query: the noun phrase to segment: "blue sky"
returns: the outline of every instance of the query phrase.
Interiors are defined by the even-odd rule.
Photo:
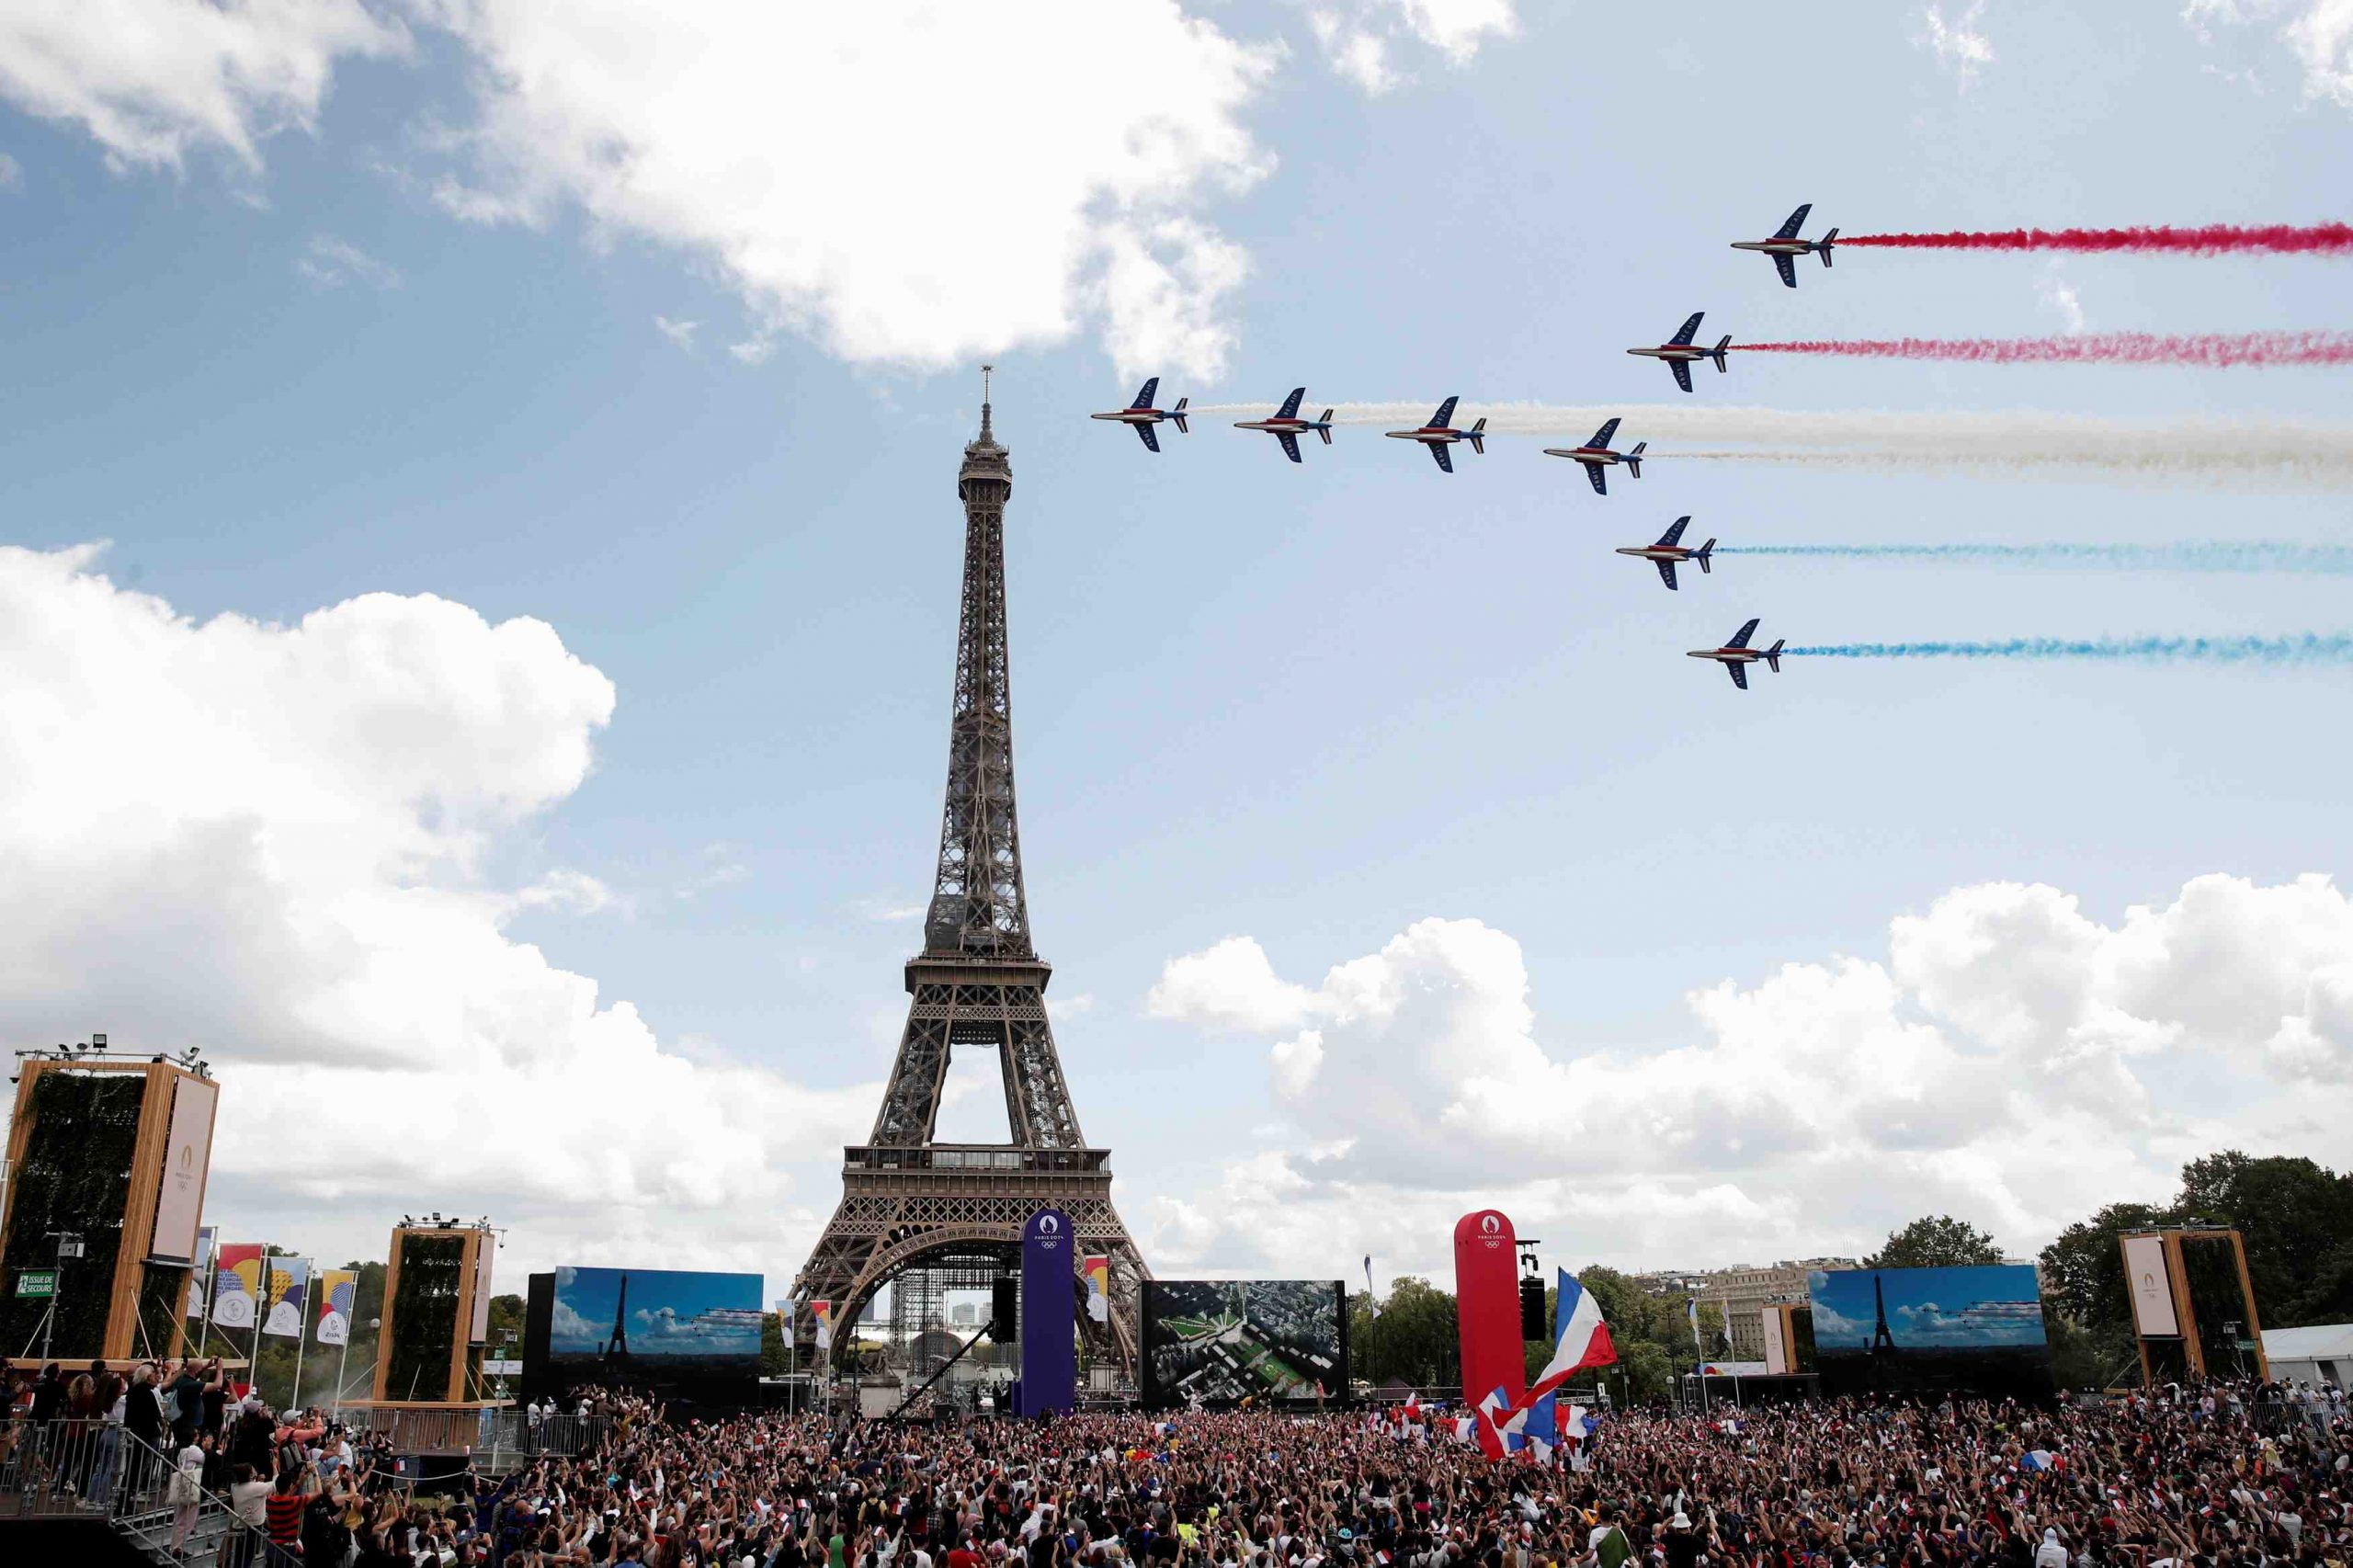
[[[1875,1278],[1880,1283],[1892,1337],[1899,1347],[1987,1347],[2043,1344],[2045,1336],[2035,1273],[2029,1266],[1817,1272],[1810,1276],[1809,1296],[1813,1307],[1815,1341],[1824,1349],[1868,1349],[1875,1333],[1877,1309],[1872,1290]]]
[[[2227,1141],[2319,1153],[2348,1075],[2353,991],[2341,871],[2344,670],[1801,662],[1746,693],[1684,657],[1755,615],[1792,641],[2341,631],[2347,615],[2331,578],[1727,559],[1673,596],[1609,546],[1647,542],[1678,514],[1725,542],[2345,540],[2342,493],[2284,472],[2233,486],[2032,472],[1655,460],[1601,499],[1531,436],[1504,436],[1453,474],[1358,426],[1298,466],[1211,417],[1157,456],[1085,415],[1161,372],[1165,399],[1504,403],[1654,405],[1678,399],[1661,367],[1623,356],[1698,309],[1738,338],[2343,326],[2342,262],[1847,254],[1785,291],[1764,259],[1726,249],[1811,199],[1815,230],[2341,219],[2353,75],[2318,6],[1881,6],[1656,8],[1451,3],[1107,7],[1071,28],[1047,15],[801,18],[773,92],[744,85],[781,44],[751,7],[324,5],[303,23],[147,0],[123,7],[182,44],[160,59],[68,9],[0,22],[0,449],[8,546],[106,551],[21,574],[20,626],[52,629],[0,682],[19,860],[43,897],[30,960],[0,981],[0,1018],[22,1043],[87,1027],[207,1046],[229,1086],[209,1220],[325,1254],[371,1249],[426,1166],[513,1222],[502,1274],[600,1247],[790,1277],[838,1189],[827,1150],[863,1134],[904,1012],[899,980],[935,854],[961,538],[952,481],[987,358],[1016,482],[1008,530],[1017,766],[1029,896],[1084,1128],[1118,1154],[1120,1201],[1163,1270],[1318,1274],[1437,1267],[1453,1214],[1495,1200],[1584,1260],[1701,1263],[1839,1251],[1930,1209],[1964,1212],[2025,1247],[2098,1201],[2162,1196],[2173,1165]],[[1802,410],[2032,411],[2167,425],[2353,421],[2342,374],[1809,361],[1759,356],[1700,373],[1693,403]],[[273,1139],[301,1117],[358,1153],[288,1186]],[[985,1133],[988,1086],[951,1107],[949,1129]],[[500,1107],[512,1133],[472,1135],[472,1102]]]

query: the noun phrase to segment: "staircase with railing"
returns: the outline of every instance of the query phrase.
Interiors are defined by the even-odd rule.
[[[68,1417],[43,1423],[14,1418],[0,1430],[0,1520],[85,1517],[103,1524],[151,1562],[241,1568],[268,1562],[264,1533],[238,1518],[226,1495],[199,1489],[193,1519],[176,1555],[172,1551],[176,1509],[167,1496],[174,1461],[158,1449],[118,1425]]]

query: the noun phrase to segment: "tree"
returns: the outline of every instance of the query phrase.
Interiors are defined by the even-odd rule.
[[[2130,1325],[2130,1300],[2122,1266],[2120,1238],[2122,1234],[2174,1222],[2173,1211],[2137,1203],[2114,1203],[2067,1227],[2040,1254],[2042,1289],[2047,1306],[2056,1303],[2071,1319],[2091,1330]]]
[[[761,1374],[765,1377],[781,1376],[790,1369],[790,1358],[785,1345],[780,1314],[773,1312],[763,1312],[761,1335]]]
[[[2261,1320],[2273,1327],[2341,1320],[2353,1302],[2353,1173],[2337,1174],[2307,1158],[2256,1157],[2233,1149],[2186,1164],[2176,1210],[2183,1223],[2236,1227],[2242,1233],[2249,1278]]]
[[[1868,1268],[1983,1266],[2000,1264],[2003,1255],[1992,1236],[1969,1223],[1946,1215],[1918,1218],[1899,1230],[1891,1233],[1879,1252],[1862,1261]]]
[[[1396,1377],[1420,1386],[1449,1386],[1460,1382],[1459,1322],[1455,1296],[1421,1278],[1408,1276],[1394,1280],[1376,1319],[1370,1315],[1370,1297],[1351,1297],[1351,1365],[1354,1375],[1377,1384]]]

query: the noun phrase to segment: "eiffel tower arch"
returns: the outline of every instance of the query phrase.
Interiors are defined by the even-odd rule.
[[[957,485],[965,511],[965,547],[948,771],[937,873],[926,916],[924,949],[904,967],[910,1008],[896,1058],[869,1141],[844,1149],[843,1197],[792,1287],[798,1340],[814,1335],[807,1302],[828,1300],[841,1334],[882,1286],[911,1268],[939,1268],[971,1278],[1016,1267],[1022,1225],[1040,1208],[1059,1207],[1073,1219],[1080,1254],[1109,1258],[1109,1323],[1099,1326],[1079,1314],[1092,1350],[1136,1374],[1143,1260],[1112,1205],[1109,1153],[1084,1138],[1052,1037],[1044,997],[1052,970],[1033,949],[1020,862],[1013,775],[1003,528],[1012,482],[1007,450],[995,440],[985,391],[979,437],[966,447]],[[950,1058],[958,1050],[995,1051],[1002,1072],[1011,1142],[1004,1144],[942,1143],[935,1137]]]

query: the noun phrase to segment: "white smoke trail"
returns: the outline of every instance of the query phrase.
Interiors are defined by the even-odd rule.
[[[1620,451],[1638,439],[1653,443],[1647,460],[1767,461],[1897,470],[1983,468],[2063,472],[2171,484],[2192,483],[2279,491],[2353,491],[2353,425],[2306,421],[2130,420],[2025,410],[1988,412],[1802,411],[1697,403],[1587,405],[1465,403],[1455,412],[1458,427],[1484,415],[1489,432],[1584,440],[1609,417],[1623,419],[1614,443]],[[1340,425],[1413,428],[1430,417],[1431,403],[1340,403],[1333,415]],[[1270,404],[1230,404],[1196,407],[1196,415],[1265,417]]]

